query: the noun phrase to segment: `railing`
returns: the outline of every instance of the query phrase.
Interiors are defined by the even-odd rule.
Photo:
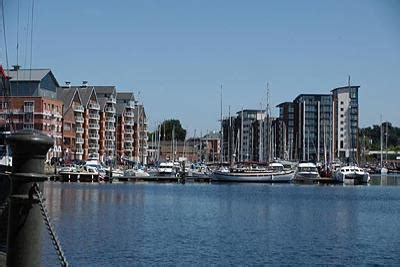
[[[89,117],[90,119],[94,119],[99,120],[100,119],[100,115],[96,113],[89,113]]]
[[[115,127],[113,126],[106,126],[106,131],[116,132],[115,131]]]
[[[84,133],[84,129],[81,127],[77,127],[76,129],[76,133]]]
[[[99,144],[95,143],[89,143],[89,149],[91,149],[98,150],[99,148]]]
[[[99,139],[99,135],[97,134],[89,134],[89,139]]]
[[[34,107],[32,106],[24,106],[24,112],[26,113],[30,113],[34,112]]]
[[[89,103],[89,109],[98,110],[100,110],[100,105],[97,103]]]
[[[76,143],[79,144],[83,144],[84,142],[83,138],[76,138]]]
[[[115,136],[110,135],[112,136],[108,135],[106,135],[106,140],[109,140],[114,141],[115,140]]]
[[[99,129],[100,128],[99,124],[93,123],[89,123],[88,128],[91,129]]]
[[[134,133],[133,129],[125,129],[125,133],[128,134],[133,134]]]
[[[126,120],[125,123],[127,125],[133,126],[134,125],[134,121],[132,120]]]
[[[84,118],[81,116],[77,116],[76,118],[75,116],[75,121],[79,123],[83,123],[84,122]]]
[[[133,140],[131,135],[124,135],[124,140]]]
[[[107,100],[108,103],[112,103],[115,104],[116,102],[116,98],[112,96],[110,96]]]
[[[128,111],[124,113],[124,116],[127,117],[134,117],[134,113],[132,111]]]
[[[113,107],[106,107],[105,110],[105,112],[110,113],[115,113],[116,111],[117,110]]]
[[[106,122],[108,122],[115,123],[116,119],[115,121],[115,117],[106,117]]]
[[[82,155],[83,154],[83,150],[81,149],[77,150],[74,152],[79,155]]]
[[[84,107],[81,105],[74,105],[73,109],[76,113],[77,112],[83,113],[84,111]]]

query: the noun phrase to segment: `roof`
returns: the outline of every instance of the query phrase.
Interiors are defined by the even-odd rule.
[[[316,168],[316,165],[313,163],[307,162],[303,162],[305,163],[300,163],[299,162],[298,167],[309,168]]]
[[[293,105],[293,102],[284,102],[279,104],[275,107],[280,107],[286,105]]]
[[[104,97],[100,95],[100,94],[116,94],[116,90],[115,86],[91,86],[95,88],[94,89],[97,95],[99,95],[101,96],[97,96],[99,97]]]
[[[338,87],[331,90],[331,92],[334,92],[340,90],[346,90],[350,88],[354,88],[358,89],[361,87],[359,86],[345,86],[341,87]]]
[[[58,87],[59,87],[58,81],[56,79],[54,75],[50,69],[21,69],[17,70],[9,69],[11,70],[6,70],[6,74],[10,77],[10,82],[23,81],[35,81],[40,82],[46,75],[50,73],[50,75]]]
[[[322,97],[324,96],[331,97],[331,94],[299,94],[294,100],[293,102],[296,102],[299,98],[304,97]]]
[[[117,116],[122,115],[124,113],[125,109],[125,103],[118,103],[118,101],[115,107],[116,107],[116,112]]]
[[[206,136],[205,134],[203,138],[206,139],[220,139],[220,134],[217,132],[209,132],[211,133],[207,133]]]
[[[92,86],[83,87],[79,86],[71,86],[71,88],[77,88],[80,95],[81,96],[82,104],[86,107],[89,101],[92,94],[93,92],[95,95],[97,100],[96,92],[95,94],[94,87]]]
[[[239,110],[241,111],[236,112],[236,114],[241,114],[242,111],[244,112],[242,113],[263,113],[266,111],[262,109],[261,110],[259,109],[245,109],[243,110]]]
[[[132,92],[117,92],[116,97],[117,101],[120,100],[124,100],[133,101],[135,100],[134,95]]]

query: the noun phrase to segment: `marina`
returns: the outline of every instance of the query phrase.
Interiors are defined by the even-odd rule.
[[[396,221],[400,220],[398,186],[381,186],[373,175],[372,186],[323,186],[313,185],[236,183],[232,184],[181,184],[131,183],[99,184],[45,182],[45,193],[49,202],[49,210],[55,222],[66,252],[71,262],[81,266],[130,265],[134,264],[185,265],[200,261],[205,264],[236,265],[299,264],[303,265],[326,264],[366,265],[370,264],[389,265],[399,265],[399,243],[400,237]],[[44,266],[53,266],[58,263],[47,236],[43,241],[44,248],[42,258]],[[400,185],[400,177],[388,179],[397,180],[396,185]]]

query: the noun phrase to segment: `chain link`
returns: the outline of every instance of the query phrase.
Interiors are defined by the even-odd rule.
[[[57,253],[61,266],[65,267],[69,266],[69,265],[65,257],[59,240],[51,223],[46,206],[45,204],[43,195],[37,183],[34,183],[33,188],[34,192],[37,197],[38,198],[42,216],[46,225],[49,234],[52,241],[52,243]]]

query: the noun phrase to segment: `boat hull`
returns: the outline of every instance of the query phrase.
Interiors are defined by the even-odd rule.
[[[300,172],[299,172],[295,174],[293,181],[296,183],[305,183],[310,184],[317,183],[320,176],[319,177],[318,173]]]
[[[224,172],[216,171],[211,174],[212,181],[217,182],[240,182],[271,183],[290,183],[293,178],[294,174],[293,172],[279,173],[263,173],[265,172],[257,173],[240,173]]]

